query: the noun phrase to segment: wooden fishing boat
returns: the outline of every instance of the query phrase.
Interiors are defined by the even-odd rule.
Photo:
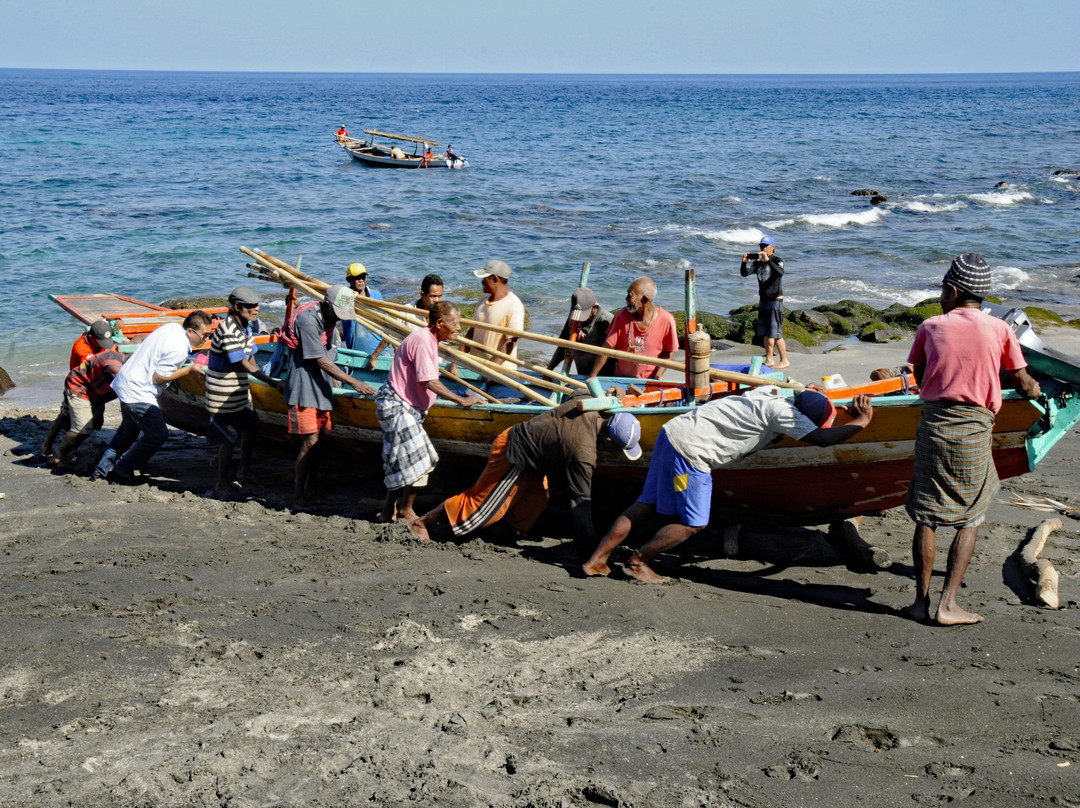
[[[396,168],[463,168],[469,164],[463,159],[451,160],[444,154],[425,157],[426,150],[436,148],[440,145],[432,139],[386,133],[376,130],[364,130],[367,140],[353,138],[346,136],[336,136],[336,142],[355,160],[369,166]],[[397,143],[391,144],[375,142],[376,137],[412,145],[412,154],[407,154]]]
[[[714,517],[745,524],[757,522],[815,525],[884,510],[903,504],[912,472],[914,444],[922,403],[916,394],[905,393],[911,378],[828,391],[840,408],[861,391],[875,392],[873,422],[848,442],[824,449],[785,438],[732,465],[714,472]],[[1032,402],[1008,390],[994,428],[993,453],[1002,480],[1029,472],[1080,419],[1080,385],[1039,374],[1044,395]],[[459,464],[466,479],[482,462],[497,434],[548,409],[538,402],[480,404],[466,409],[441,399],[429,410],[425,426],[444,462]],[[633,464],[618,454],[602,458],[593,482],[599,494],[628,504],[641,488],[648,465],[648,458],[660,429],[668,420],[690,410],[682,383],[671,381],[645,382],[642,394],[607,402],[606,410],[631,412],[641,421],[644,459]],[[335,391],[332,430],[325,438],[327,447],[376,459],[383,443],[373,400],[349,389]],[[171,384],[161,399],[162,411],[171,426],[202,434],[207,425],[202,378],[192,375]],[[139,314],[128,297],[99,296],[91,307],[70,296],[52,297],[85,323],[106,312],[126,312],[120,328],[136,342],[142,332],[141,318],[182,317],[186,312],[165,314],[150,304]],[[251,379],[251,394],[266,440],[287,441],[287,407],[279,390]],[[390,360],[380,357],[374,371],[366,368],[368,355],[341,348],[336,362],[346,371],[376,387],[385,381]],[[273,337],[260,336],[260,364],[269,363],[277,345]],[[730,395],[738,386],[716,384],[708,395]],[[627,383],[627,379],[601,379],[602,386]],[[462,377],[483,385],[479,375],[462,373]],[[842,410],[835,423],[842,424],[849,418]],[[1069,373],[1080,370],[1072,361]]]

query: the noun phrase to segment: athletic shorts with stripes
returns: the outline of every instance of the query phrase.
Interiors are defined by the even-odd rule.
[[[533,525],[548,504],[547,478],[524,472],[508,463],[505,457],[510,429],[500,433],[493,442],[485,468],[474,485],[464,492],[445,501],[444,505],[454,535],[463,536],[504,519],[518,532],[525,532]]]

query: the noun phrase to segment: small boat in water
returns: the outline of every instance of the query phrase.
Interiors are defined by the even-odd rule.
[[[874,393],[875,416],[870,425],[849,441],[825,449],[784,438],[730,466],[714,471],[713,518],[744,524],[765,521],[771,524],[820,525],[903,505],[912,473],[915,438],[923,401],[911,391],[914,381],[909,375],[881,382],[827,390],[840,410],[836,424],[849,420],[843,408],[857,393]],[[1080,419],[1080,384],[1068,380],[1080,371],[1078,361],[1055,353],[1052,372],[1038,372],[1049,365],[1028,340],[1021,343],[1044,392],[1038,400],[1028,400],[1011,390],[1005,391],[994,429],[993,456],[1001,479],[1027,474]],[[663,424],[690,409],[682,382],[601,378],[602,386],[637,384],[643,391],[605,402],[603,410],[632,412],[641,422],[644,459],[634,464],[618,455],[603,457],[594,477],[594,490],[614,504],[629,503],[642,487],[652,448]],[[490,402],[464,408],[440,398],[428,413],[424,424],[444,462],[455,464],[465,478],[482,465],[493,440],[504,430],[547,410],[537,402]],[[164,320],[187,315],[114,295],[57,296],[51,298],[85,324],[106,316],[135,344]],[[327,448],[377,459],[383,441],[372,399],[347,388],[334,391],[333,429],[325,438]],[[191,374],[170,385],[159,401],[168,424],[200,435],[208,425],[203,378]],[[287,407],[279,390],[250,378],[250,389],[264,439],[287,442]],[[336,362],[344,371],[376,387],[385,382],[391,360],[381,356],[374,370],[367,369],[368,354],[339,348]],[[258,336],[259,363],[275,369],[276,336]],[[709,397],[738,393],[738,383],[713,384]],[[480,376],[461,370],[461,380],[495,389]]]
[[[367,140],[352,138],[346,135],[336,135],[336,141],[353,159],[366,165],[379,167],[402,168],[462,168],[468,165],[466,159],[451,152],[437,155],[432,150],[440,145],[432,139],[386,133],[376,130],[364,130],[364,134],[368,136]],[[408,154],[398,143],[411,144],[412,153]],[[391,144],[376,142],[375,137],[396,142]]]

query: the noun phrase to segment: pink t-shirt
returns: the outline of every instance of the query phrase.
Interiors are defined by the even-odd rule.
[[[420,328],[404,338],[396,352],[388,377],[388,382],[396,393],[409,404],[420,411],[427,411],[435,401],[438,396],[425,386],[425,382],[436,380],[439,376],[438,341],[429,328]]]
[[[1006,323],[977,309],[964,308],[929,318],[919,326],[907,361],[915,366],[925,364],[926,368],[920,389],[920,397],[925,401],[946,400],[980,405],[996,413],[1001,407],[1000,369],[1015,370],[1027,366],[1015,334]]]
[[[676,323],[672,314],[657,306],[657,316],[644,333],[639,330],[632,315],[624,308],[617,312],[609,328],[605,342],[606,346],[619,350],[655,358],[663,351],[672,352],[678,349],[678,339]],[[614,372],[616,376],[647,378],[658,376],[661,371],[654,366],[618,360]]]

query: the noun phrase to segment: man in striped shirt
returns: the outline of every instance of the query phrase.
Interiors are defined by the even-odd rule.
[[[256,349],[253,336],[253,323],[257,320],[260,304],[259,294],[247,286],[238,286],[228,295],[229,310],[219,323],[212,336],[206,375],[206,403],[210,418],[208,435],[211,445],[220,446],[217,461],[216,491],[220,494],[236,493],[250,480],[250,463],[259,422],[252,405],[248,388],[248,374],[267,384],[280,389],[280,385],[260,369],[254,358]],[[238,472],[235,479],[230,479],[229,471],[234,448],[238,443],[241,451]]]

